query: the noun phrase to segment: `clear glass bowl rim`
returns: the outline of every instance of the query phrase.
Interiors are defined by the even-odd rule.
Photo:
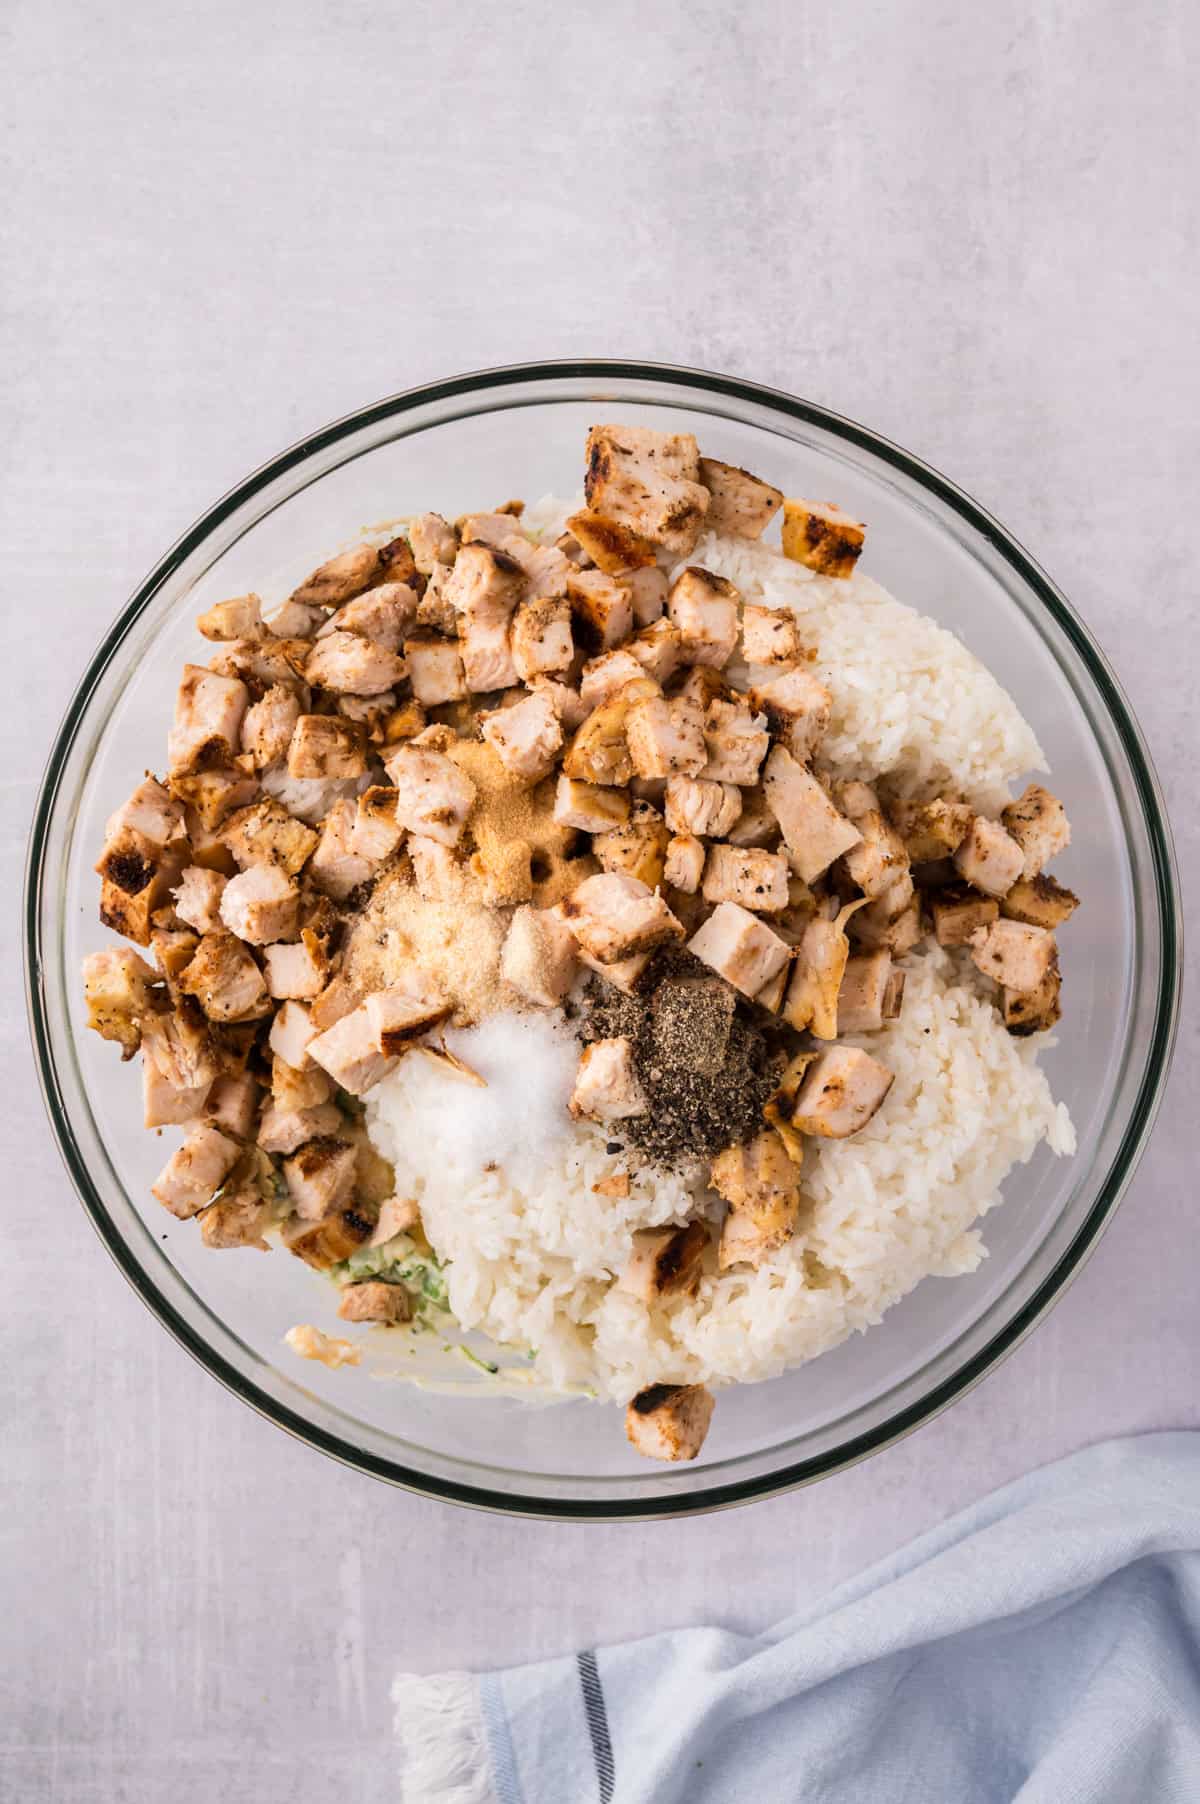
[[[26,995],[37,1074],[50,1123],[73,1186],[104,1245],[132,1287],[178,1343],[230,1391],[298,1439],[346,1465],[413,1492],[503,1514],[563,1519],[648,1519],[712,1511],[791,1490],[846,1468],[915,1431],[972,1388],[1017,1347],[1060,1296],[1089,1257],[1130,1183],[1161,1102],[1178,1025],[1182,974],[1182,915],[1173,845],[1161,790],[1140,729],[1107,660],[1063,594],[1010,533],[975,501],[932,467],[865,426],[783,391],[719,373],[653,362],[607,359],[534,361],[476,371],[410,389],[356,411],[299,440],[226,493],[189,528],[144,579],[97,649],[66,710],[44,769],[27,850],[23,915]],[[1142,1080],[1109,1173],[1078,1233],[1026,1303],[971,1359],[913,1403],[835,1450],[755,1477],[655,1499],[535,1499],[436,1476],[375,1455],[291,1411],[218,1354],[161,1293],[134,1257],[98,1193],[76,1142],[56,1073],[48,1012],[41,977],[44,850],[67,759],[96,683],[130,630],[165,581],[224,520],[268,485],[354,433],[431,403],[515,385],[571,379],[604,383],[629,379],[752,403],[819,428],[889,464],[959,516],[1004,559],[1066,635],[1114,726],[1143,817],[1151,856],[1161,953],[1153,1030]]]

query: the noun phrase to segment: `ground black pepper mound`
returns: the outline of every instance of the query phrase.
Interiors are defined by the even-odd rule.
[[[654,1163],[670,1169],[694,1157],[710,1158],[729,1145],[746,1141],[763,1127],[762,1107],[777,1087],[786,1057],[774,1037],[769,1038],[750,1009],[723,981],[685,950],[670,949],[656,957],[640,994],[630,997],[597,978],[588,982],[575,1028],[583,1042],[625,1036],[632,1044],[634,1065],[649,1102],[648,1114],[619,1123],[619,1137]]]

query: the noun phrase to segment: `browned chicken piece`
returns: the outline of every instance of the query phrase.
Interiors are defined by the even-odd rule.
[[[527,599],[562,598],[567,594],[567,580],[573,565],[557,547],[535,544],[509,519],[507,533],[496,532],[489,540],[518,566],[524,576]]]
[[[771,729],[777,734],[782,745],[802,764],[812,756],[829,723],[832,701],[829,690],[804,668],[795,666],[751,689],[747,698],[749,705],[766,716]]]
[[[699,483],[699,454],[695,439],[688,434],[665,434],[642,428],[603,424],[592,428],[588,436],[585,493],[589,509],[619,522],[677,556],[687,556],[695,546],[709,506],[709,492]]]
[[[195,866],[186,866],[182,872],[179,883],[172,891],[177,916],[200,935],[218,928],[221,924],[220,903],[227,879],[219,872]]]
[[[309,1023],[313,1031],[304,1041],[305,1050],[299,1055],[304,1059],[303,1069],[291,1064],[277,1053],[273,1053],[271,1067],[271,1099],[274,1106],[286,1112],[311,1110],[332,1099],[334,1085],[327,1072],[308,1057],[306,1048],[319,1029],[309,1009]]]
[[[437,565],[450,566],[455,560],[458,548],[458,536],[455,530],[440,514],[429,512],[418,516],[409,522],[408,535],[416,570],[429,577]]]
[[[295,590],[290,598],[293,602],[330,609],[340,605],[371,586],[380,570],[380,554],[375,548],[363,545],[340,554],[324,563]]]
[[[704,869],[702,894],[711,903],[734,902],[751,911],[772,913],[786,907],[788,902],[788,866],[782,855],[759,849],[734,847],[727,844],[715,844],[709,849]]]
[[[378,1032],[365,1004],[360,1004],[310,1041],[307,1047],[308,1056],[317,1062],[341,1088],[357,1096],[363,1095],[396,1067],[396,1058],[381,1051]]]
[[[705,712],[713,701],[718,699],[734,702],[744,703],[747,698],[726,681],[720,670],[704,665],[695,665],[687,668],[686,674],[673,688],[673,693],[693,701]]]
[[[897,958],[912,949],[922,938],[920,899],[916,896],[910,875],[905,874],[897,878],[889,888],[854,914],[849,923],[850,935],[862,945],[873,950],[887,949]]]
[[[343,1289],[338,1311],[339,1317],[350,1322],[392,1325],[405,1323],[411,1320],[412,1310],[409,1294],[402,1285],[376,1280],[367,1280],[348,1285]]]
[[[378,1050],[387,1058],[399,1057],[416,1040],[449,1017],[453,1008],[435,990],[414,978],[410,983],[397,984],[368,996],[364,1005]]]
[[[752,666],[793,665],[801,653],[795,619],[790,610],[745,603],[742,614],[742,654],[745,662]]]
[[[704,734],[704,718],[698,704],[680,696],[669,699],[659,694],[646,696],[629,708],[626,719],[626,738],[630,760],[637,776],[648,779],[668,778],[674,775],[694,777],[704,768],[708,757]]]
[[[605,983],[627,995],[637,995],[652,958],[651,952],[640,953],[614,963],[605,964],[577,945],[576,950],[580,964],[601,978]]]
[[[843,579],[852,576],[865,541],[865,526],[833,504],[785,497],[783,504],[782,548],[785,556],[807,566],[822,575]]]
[[[273,1208],[254,1187],[248,1186],[225,1195],[202,1210],[197,1219],[202,1240],[207,1249],[216,1250],[246,1247],[269,1251],[270,1247],[264,1236],[273,1219]]]
[[[322,1137],[336,1136],[343,1123],[341,1112],[334,1103],[328,1101],[301,1108],[287,1108],[274,1103],[263,1112],[257,1135],[257,1144],[265,1152],[272,1155],[290,1155],[309,1142]]]
[[[259,1105],[260,1086],[253,1073],[243,1071],[219,1076],[209,1090],[204,1109],[204,1118],[223,1133],[239,1140],[252,1139]]]
[[[108,819],[105,831],[105,845],[119,838],[126,829],[131,830],[160,855],[177,850],[178,844],[186,838],[183,807],[154,776],[147,776],[128,798]]]
[[[422,705],[413,698],[400,705],[385,718],[383,733],[384,746],[391,747],[417,738],[427,727],[427,716]]]
[[[1008,833],[1019,845],[1025,857],[1021,875],[1026,880],[1036,877],[1050,861],[1061,853],[1070,842],[1070,827],[1061,801],[1039,784],[1030,784],[1019,799],[1002,809],[1001,822]]]
[[[300,1218],[289,1222],[283,1229],[283,1244],[295,1255],[316,1270],[324,1271],[346,1259],[371,1236],[373,1224],[367,1215],[361,1214],[352,1206],[335,1209],[315,1223]]]
[[[466,689],[471,694],[493,693],[516,684],[519,676],[512,656],[511,629],[509,622],[478,620],[467,617],[464,621],[459,643]]]
[[[524,905],[517,908],[511,920],[501,956],[500,974],[525,1000],[541,1007],[555,1007],[565,999],[573,984],[577,968],[576,942],[567,924],[553,912]]]
[[[603,653],[584,664],[580,681],[580,698],[589,714],[616,695],[631,682],[641,682],[646,675],[643,665],[634,655],[631,645]]]
[[[403,648],[413,694],[422,707],[433,707],[464,698],[468,692],[462,652],[457,639],[427,637],[406,639]]]
[[[626,728],[629,711],[639,700],[659,694],[657,684],[644,677],[628,684],[616,695],[593,711],[579,728],[563,759],[563,771],[570,778],[601,786],[623,787],[629,783],[634,773],[626,737]]]
[[[289,875],[296,876],[318,844],[319,835],[306,825],[290,816],[279,802],[268,797],[232,815],[223,827],[220,837],[239,867],[245,869],[257,864],[277,864]]]
[[[630,595],[634,624],[637,629],[644,629],[656,623],[665,614],[669,585],[669,581],[665,571],[656,566],[629,571],[620,579]]]
[[[319,996],[313,1000],[310,1009],[310,1018],[318,1033],[323,1033],[354,1010],[361,1003],[361,994],[343,973],[339,973],[330,979]]]
[[[379,563],[376,581],[403,583],[419,591],[420,581],[410,541],[404,535],[398,535],[379,548]]]
[[[999,905],[995,899],[985,896],[960,883],[934,894],[930,905],[935,937],[939,945],[946,947],[967,945],[976,931],[989,926],[999,917]]]
[[[785,747],[775,744],[766,760],[763,783],[766,801],[780,825],[794,871],[807,885],[815,882],[837,858],[859,843],[861,836],[856,826],[839,813],[820,784]]]
[[[665,860],[669,837],[661,814],[650,804],[640,800],[633,803],[629,823],[598,835],[593,840],[592,851],[605,871],[626,873],[653,889],[659,888],[664,880]]]
[[[982,816],[975,816],[953,859],[955,867],[961,877],[976,889],[996,898],[1002,897],[1022,874],[1024,854],[1017,842],[997,823]]]
[[[441,843],[421,835],[410,835],[406,844],[418,892],[426,901],[452,901],[462,895],[464,879],[464,868],[454,851]]]
[[[402,658],[378,644],[355,633],[335,630],[318,640],[305,664],[305,675],[308,682],[332,692],[368,696],[377,695],[393,688],[407,675],[407,669]]]
[[[1021,991],[1004,988],[1001,993],[1004,1022],[1010,1033],[1020,1037],[1051,1029],[1061,1017],[1061,976],[1056,961],[1047,971],[1037,988],[1031,991]]]
[[[209,1203],[240,1156],[241,1146],[207,1123],[191,1128],[182,1146],[174,1152],[152,1187],[152,1195],[178,1219],[188,1219]]]
[[[878,808],[853,814],[852,823],[860,834],[860,841],[843,855],[842,865],[848,877],[865,895],[874,899],[893,887],[898,878],[909,873],[909,859],[903,841]]]
[[[256,865],[228,880],[220,897],[219,910],[221,920],[230,931],[249,944],[262,945],[291,938],[299,929],[299,893],[295,884],[280,867],[272,865]]]
[[[894,803],[889,810],[892,822],[904,842],[910,860],[913,864],[930,863],[952,857],[961,844],[972,824],[972,811],[967,804],[944,799],[921,803],[902,801]]]
[[[844,930],[843,917],[830,921],[818,915],[808,921],[801,934],[783,1011],[785,1019],[797,1032],[809,1028],[816,1038],[833,1040],[839,1031],[839,997],[849,957],[849,943]]]
[[[302,1002],[288,999],[280,1006],[273,1019],[268,1037],[268,1046],[277,1060],[281,1059],[295,1070],[303,1071],[310,1065],[308,1046],[318,1033],[312,1023],[309,1008]]]
[[[1019,879],[1006,894],[1000,904],[1001,913],[1008,918],[1053,930],[1069,919],[1079,904],[1079,897],[1046,874],[1040,873],[1033,877]]]
[[[572,1114],[607,1123],[644,1115],[649,1106],[634,1066],[631,1042],[625,1037],[598,1040],[586,1046],[582,1052],[575,1083],[569,1106]]]
[[[197,628],[202,635],[212,641],[244,640],[258,642],[270,636],[263,619],[261,599],[257,594],[250,593],[217,603],[196,620]]]
[[[327,618],[326,610],[314,604],[299,602],[289,599],[265,618],[265,624],[272,635],[282,640],[291,641],[312,638]]]
[[[373,785],[358,796],[351,845],[352,852],[375,866],[389,858],[403,842],[405,830],[396,819],[397,793],[394,788],[384,785]]]
[[[147,1128],[184,1123],[201,1115],[214,1081],[221,1075],[221,1066],[206,1022],[187,1001],[173,1014],[149,1015],[142,1020],[144,1124]]]
[[[689,834],[699,837],[724,837],[733,827],[741,813],[742,801],[741,793],[737,786],[674,774],[668,780],[665,801],[666,823],[672,834]]]
[[[243,681],[252,694],[261,693],[267,686],[295,684],[303,695],[303,667],[311,648],[307,639],[270,639],[262,641],[237,639],[221,644],[208,660],[208,670],[226,679]]]
[[[707,762],[702,773],[706,780],[752,787],[757,784],[761,766],[769,748],[770,741],[765,716],[756,714],[746,705],[716,698],[709,705],[704,718],[704,737],[707,753]]]
[[[628,1442],[643,1456],[667,1462],[689,1461],[697,1457],[706,1437],[715,1405],[713,1395],[705,1386],[654,1385],[639,1393],[628,1405],[626,1411],[626,1430]]]
[[[356,778],[366,772],[366,758],[363,732],[357,723],[334,716],[308,714],[299,717],[288,748],[287,767],[289,775],[298,778]]]
[[[405,634],[414,624],[418,605],[417,593],[404,582],[388,582],[373,588],[340,607],[317,632],[318,643],[338,631],[352,633],[371,641],[391,653],[398,653]]]
[[[332,1137],[323,1137],[308,1142],[283,1161],[282,1170],[296,1214],[304,1221],[318,1221],[348,1205],[353,1190],[355,1174],[355,1151],[352,1145]]]
[[[194,817],[207,832],[216,832],[231,813],[251,804],[259,793],[257,777],[236,767],[230,766],[170,776],[171,793],[186,804],[186,814],[190,818]]]
[[[706,855],[705,848],[701,840],[691,834],[676,834],[669,838],[665,854],[664,882],[670,887],[693,896],[700,888]]]
[[[457,609],[435,589],[432,578],[418,605],[415,624],[417,629],[427,637],[431,634],[457,640],[461,621]],[[449,566],[438,566],[439,570],[448,574]],[[410,681],[412,674],[410,665]]]
[[[241,724],[250,699],[246,685],[238,679],[219,675],[201,666],[186,664],[176,698],[174,724],[168,736],[168,756],[171,774],[182,774],[194,770],[202,754],[208,765],[230,762],[239,747]]]
[[[439,751],[404,743],[384,757],[385,768],[397,792],[396,821],[410,832],[453,846],[457,844],[477,793],[474,783],[452,760]]]
[[[742,790],[742,810],[737,820],[729,830],[726,836],[730,843],[739,846],[757,846],[769,849],[778,845],[781,836],[778,822],[768,804],[761,785]]]
[[[569,669],[575,656],[570,604],[563,598],[550,597],[520,603],[512,620],[511,655],[519,676],[526,682],[537,675],[561,673]]]
[[[711,1162],[710,1184],[730,1206],[723,1224],[718,1249],[718,1266],[722,1271],[741,1263],[756,1267],[793,1237],[800,1210],[799,1169],[776,1132],[770,1130],[757,1134],[749,1143],[729,1147]]]
[[[269,1011],[270,1000],[261,971],[247,947],[232,932],[218,930],[203,935],[193,958],[176,980],[183,994],[194,997],[209,1020],[224,1022],[258,1019]]]
[[[886,949],[849,958],[845,966],[837,1001],[836,1031],[838,1036],[853,1033],[876,1031],[882,1027],[885,1019],[892,1018],[887,1012],[892,976],[892,954]],[[897,973],[902,983],[904,973]]]
[[[601,650],[610,650],[622,644],[633,631],[632,598],[627,588],[600,570],[570,566],[566,587],[571,609],[583,642],[594,644]]]
[[[618,1279],[617,1288],[649,1303],[669,1295],[695,1295],[700,1283],[703,1258],[709,1239],[706,1223],[697,1220],[680,1227],[666,1227],[640,1231],[634,1234],[632,1256]]]
[[[675,674],[681,664],[682,646],[681,635],[671,622],[665,619],[660,619],[636,632],[626,648],[629,657],[636,661],[642,673],[663,685]]]
[[[568,518],[565,524],[581,548],[599,569],[609,575],[616,575],[638,567],[655,565],[656,545],[622,522],[588,510],[583,510]]]
[[[796,1097],[790,1123],[801,1134],[838,1139],[852,1136],[870,1121],[882,1104],[894,1081],[894,1073],[864,1050],[837,1044],[822,1053],[810,1067]]]
[[[734,902],[722,901],[688,942],[688,950],[749,999],[757,995],[791,959],[791,949],[772,929],[745,908]]]
[[[603,833],[626,823],[630,817],[630,797],[625,789],[597,785],[560,775],[557,782],[552,819],[559,825],[584,832]]]
[[[286,757],[301,712],[300,701],[294,689],[280,683],[272,686],[255,702],[247,708],[240,727],[240,745],[242,753],[250,759],[255,769],[263,770],[281,763]]]
[[[408,1232],[419,1224],[420,1216],[419,1207],[415,1199],[403,1197],[394,1194],[382,1203],[377,1224],[369,1242],[373,1246],[382,1246],[400,1234]]]
[[[992,978],[1007,990],[1026,993],[1038,990],[1049,972],[1057,966],[1057,948],[1053,934],[1045,929],[1007,919],[1000,919],[974,933],[971,940],[973,962],[984,975]]]
[[[562,915],[583,950],[604,964],[612,964],[652,949],[672,939],[682,939],[682,928],[662,898],[643,883],[626,875],[607,872],[586,879],[561,903]]]
[[[396,691],[387,691],[380,695],[371,697],[344,695],[333,698],[337,715],[354,724],[360,729],[366,741],[373,745],[382,744],[385,724],[394,712],[396,705]]]
[[[669,591],[668,615],[680,635],[681,663],[719,669],[728,662],[736,646],[738,635],[740,594],[731,582],[699,566],[689,566],[676,578]]]
[[[481,726],[482,737],[493,749],[508,772],[527,784],[535,784],[550,773],[561,751],[563,740],[561,724],[551,701],[545,695],[529,693],[516,703],[488,715]]]
[[[154,987],[160,983],[159,973],[130,948],[118,947],[90,953],[82,962],[88,1017],[87,1025],[103,1038],[121,1045],[123,1059],[130,1059],[142,1043],[142,1020],[155,1012]]]
[[[714,459],[701,457],[699,464],[699,479],[710,495],[706,524],[712,531],[758,540],[783,503],[783,493],[741,468]]]
[[[443,594],[473,626],[498,625],[507,626],[518,603],[525,595],[526,579],[521,567],[507,552],[482,542],[473,542],[459,551],[450,576],[444,584]]]
[[[578,690],[565,682],[543,676],[536,676],[528,685],[532,692],[546,694],[554,706],[566,734],[575,733],[588,717],[590,711],[583,703]]]

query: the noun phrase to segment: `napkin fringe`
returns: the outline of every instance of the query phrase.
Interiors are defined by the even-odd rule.
[[[491,1780],[485,1727],[475,1677],[463,1671],[427,1676],[401,1673],[393,1681],[394,1728],[399,1757],[400,1804],[498,1804]]]

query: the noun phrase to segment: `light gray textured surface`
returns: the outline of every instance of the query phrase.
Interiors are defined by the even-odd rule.
[[[22,621],[19,685],[4,711],[3,842],[12,894],[41,760],[81,665],[145,568],[217,493],[306,429],[392,390],[465,368],[553,354],[641,355],[725,369],[796,391],[867,422],[942,467],[1011,526],[1072,596],[1116,666],[1147,731],[1172,808],[1185,886],[1200,877],[1194,770],[1200,635],[1196,622],[1195,488],[1200,459],[1195,9],[1181,0],[986,8],[910,3],[605,8],[328,4],[93,7],[14,0],[0,25],[6,85],[1,268],[7,361],[0,523],[10,618]],[[1113,1432],[1200,1421],[1192,1106],[1200,1067],[1193,1006],[1157,1135],[1121,1214],[1086,1272],[1032,1341],[948,1416],[853,1473],[746,1513],[651,1527],[574,1528],[499,1522],[408,1498],[338,1468],[252,1417],[168,1340],[111,1267],[67,1188],[32,1082],[15,979],[5,988],[1,1080],[6,1116],[3,1594],[0,1793],[56,1801],[338,1797],[361,1804],[391,1797],[386,1690],[392,1668],[501,1663],[701,1619],[758,1627],[1017,1471]]]

